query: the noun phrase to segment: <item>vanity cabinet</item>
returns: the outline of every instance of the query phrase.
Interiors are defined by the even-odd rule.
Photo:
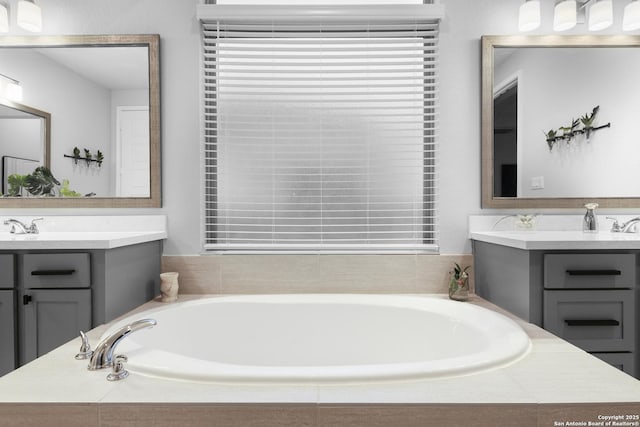
[[[14,259],[13,255],[4,255],[0,254],[0,376],[14,369],[16,362],[16,326],[15,303],[15,292]]]
[[[632,375],[637,375],[638,354],[637,277],[639,250],[528,250],[473,240],[475,289],[478,295],[508,310],[525,320],[538,325],[603,360]]]
[[[162,241],[153,241],[110,249],[66,250],[36,250],[0,251],[0,375],[28,362],[77,337],[81,330],[86,331],[111,320],[154,298],[159,292],[159,279]]]

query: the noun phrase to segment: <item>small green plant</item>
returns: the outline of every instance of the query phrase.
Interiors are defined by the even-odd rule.
[[[62,186],[59,191],[61,196],[66,197],[80,197],[83,195],[73,190],[69,189],[69,180],[67,179],[63,179],[62,184]]]
[[[51,196],[55,195],[54,191],[55,187],[60,185],[60,183],[53,175],[49,168],[41,166],[36,168],[33,173],[26,176],[25,179],[25,187],[32,195],[41,196]]]
[[[73,153],[74,163],[77,164],[80,157],[80,151],[77,146],[75,148],[74,146]]]
[[[595,117],[599,109],[599,106],[595,106],[592,111],[591,114],[587,113],[580,118],[581,123],[582,122],[583,126],[585,129],[592,128]]]
[[[101,167],[103,160],[104,162],[104,157],[103,153],[99,150],[98,149],[96,156],[96,160],[99,168],[100,167]]]
[[[88,167],[91,163],[92,156],[91,151],[85,148],[84,150],[85,160]]]
[[[468,275],[467,270],[471,267],[469,266],[461,267],[458,263],[454,263],[453,278],[457,280],[463,280],[468,278]]]
[[[8,187],[8,196],[16,197],[21,196],[22,188],[26,187],[26,180],[25,182],[26,177],[25,175],[15,174],[10,174],[7,179],[9,188]]]
[[[463,301],[467,300],[469,291],[468,278],[469,276],[467,270],[471,267],[469,266],[461,267],[458,263],[454,263],[454,270],[449,274],[451,274],[449,282],[449,297],[454,300]]]

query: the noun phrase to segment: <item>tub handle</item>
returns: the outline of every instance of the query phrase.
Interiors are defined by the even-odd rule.
[[[127,356],[123,355],[116,355],[112,367],[112,371],[107,377],[107,381],[118,381],[128,377],[129,373],[124,367],[124,363],[128,361]]]
[[[89,340],[85,333],[82,331],[80,331],[80,335],[82,343],[78,354],[76,354],[75,359],[78,360],[83,360],[90,359],[93,353],[90,346]]]

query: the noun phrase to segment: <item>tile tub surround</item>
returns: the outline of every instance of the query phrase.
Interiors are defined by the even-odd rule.
[[[453,270],[454,262],[464,266],[473,264],[472,255],[283,255],[224,255],[180,256],[162,256],[162,272],[179,271],[180,294],[240,294],[275,293],[447,293],[449,272]],[[470,284],[473,290],[473,280]]]
[[[88,372],[85,363],[73,360],[81,340],[75,339],[24,367],[0,379],[0,426],[40,425],[55,426],[174,426],[178,425],[271,426],[458,426],[462,425],[489,426],[503,425],[540,426],[554,425],[554,421],[596,421],[599,414],[640,414],[640,382],[537,327],[514,318],[525,330],[533,342],[533,349],[525,358],[507,367],[469,376],[402,382],[318,386],[314,385],[239,385],[168,381],[133,374],[123,381],[115,383],[106,381],[107,370]],[[93,346],[108,326],[104,325],[89,332]],[[474,295],[470,303],[505,312]],[[165,304],[153,300],[133,312]],[[182,301],[201,297],[182,295]]]

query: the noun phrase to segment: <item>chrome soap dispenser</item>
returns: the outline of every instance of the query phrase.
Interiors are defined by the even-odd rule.
[[[598,203],[588,203],[584,205],[587,210],[584,216],[583,223],[583,232],[588,233],[598,233],[597,217],[594,210],[598,207]]]

